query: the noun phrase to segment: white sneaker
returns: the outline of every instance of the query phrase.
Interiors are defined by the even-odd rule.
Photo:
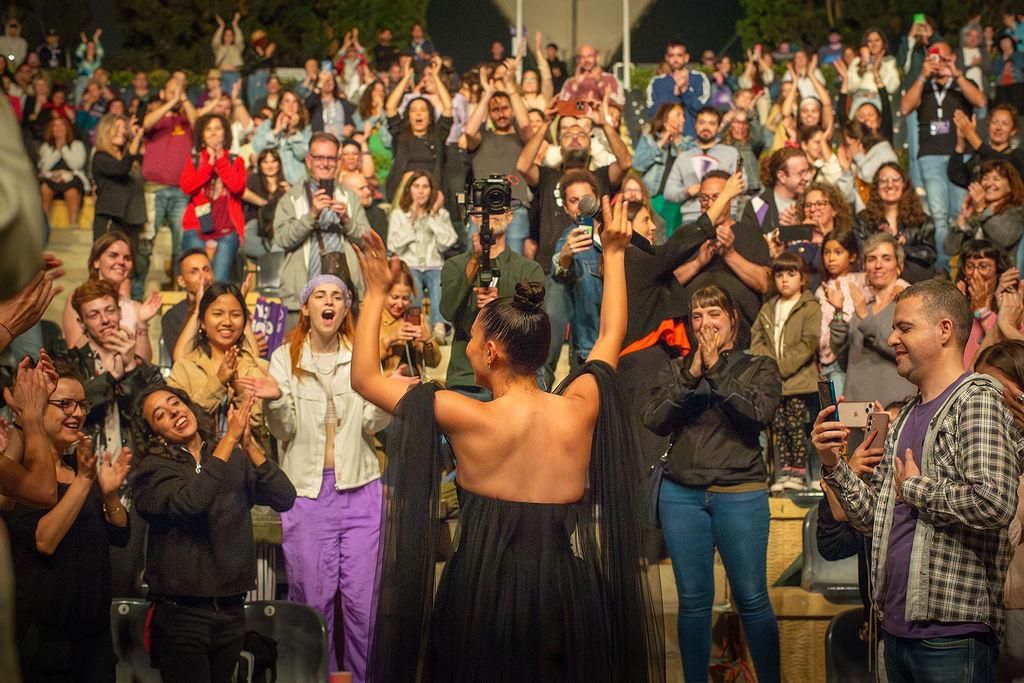
[[[801,491],[806,489],[806,483],[802,477],[792,476],[786,476],[781,479],[784,488],[788,490]]]

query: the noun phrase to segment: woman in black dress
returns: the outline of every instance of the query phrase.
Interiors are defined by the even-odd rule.
[[[429,384],[409,390],[380,374],[377,333],[391,277],[383,242],[372,230],[365,238],[366,252],[359,255],[368,290],[354,341],[352,386],[368,400],[397,415],[395,439],[389,440],[389,467],[385,475],[385,530],[376,626],[369,667],[369,680],[608,681],[662,680],[661,631],[653,611],[646,567],[642,560],[638,501],[639,466],[621,455],[637,445],[614,371],[627,323],[624,253],[631,237],[624,204],[612,212],[605,199],[603,306],[600,332],[587,361],[551,395],[537,388],[536,371],[546,360],[550,331],[540,284],[519,283],[514,297],[494,300],[478,313],[467,350],[478,384],[494,392],[494,401],[485,404]],[[462,525],[455,554],[447,564],[434,601],[432,595],[436,528],[431,525],[437,506],[442,431],[456,454]]]
[[[111,584],[110,545],[126,547],[130,533],[127,513],[117,496],[131,462],[131,453],[126,447],[112,457],[108,452],[99,463],[91,440],[81,433],[88,410],[82,381],[70,366],[57,362],[57,386],[44,401],[40,395],[35,406],[22,406],[24,420],[29,412],[42,415],[41,421],[23,425],[28,439],[43,435],[56,469],[57,505],[48,509],[18,504],[2,515],[10,532],[16,587],[16,638],[23,680],[27,683],[38,681],[71,683],[114,682],[115,660],[110,623]],[[74,467],[63,457],[73,451]]]

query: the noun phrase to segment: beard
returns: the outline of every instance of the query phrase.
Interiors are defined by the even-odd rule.
[[[563,152],[563,167],[567,169],[571,168],[588,167],[590,159],[590,154],[589,150],[576,149]]]

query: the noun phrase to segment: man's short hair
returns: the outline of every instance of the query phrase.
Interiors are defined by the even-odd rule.
[[[686,52],[688,52],[684,43],[676,39],[672,39],[667,42],[665,50],[666,54],[671,48],[680,47]]]
[[[321,131],[312,134],[307,150],[311,150],[314,144],[325,141],[331,143],[335,146],[336,150],[340,150],[340,140],[333,134]]]
[[[204,255],[209,261],[209,255],[204,247],[194,247],[182,252],[179,256],[175,266],[175,271],[177,275],[180,275],[182,270],[182,265],[186,258],[197,255]]]
[[[767,186],[774,188],[778,181],[778,173],[785,167],[791,158],[800,157],[806,157],[804,151],[798,147],[790,147],[786,146],[778,150],[771,155],[768,162]]]
[[[701,184],[710,179],[720,179],[727,182],[731,176],[727,171],[720,169],[715,169],[706,173],[701,179]]]
[[[85,304],[97,299],[109,296],[116,305],[119,298],[117,289],[110,283],[105,280],[91,278],[73,291],[71,299],[71,303],[74,310],[80,315],[82,314],[82,308]]]
[[[719,124],[720,124],[723,116],[722,112],[715,108],[711,106],[705,106],[698,110],[695,116],[695,120],[702,115],[714,115]]]
[[[567,189],[574,185],[584,183],[589,185],[597,198],[601,198],[601,193],[598,181],[595,175],[591,172],[582,168],[575,168],[566,171],[562,176],[559,182],[559,192],[564,201]]]
[[[921,307],[931,322],[935,323],[944,318],[949,318],[953,324],[953,335],[958,348],[962,350],[966,345],[973,325],[973,315],[966,297],[954,283],[944,279],[927,279],[907,287],[896,298],[897,303],[915,296],[921,300]]]

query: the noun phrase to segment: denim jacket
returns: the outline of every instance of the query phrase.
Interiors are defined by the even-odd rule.
[[[643,133],[638,141],[633,161],[632,168],[642,174],[643,180],[651,196],[657,196],[661,188],[664,174],[669,170],[668,159],[669,152],[668,148],[661,148],[651,133]],[[695,141],[690,136],[683,136],[674,147],[674,156],[677,157],[695,145]]]
[[[556,244],[552,260],[552,278],[565,285],[571,299],[570,325],[575,346],[581,358],[586,358],[596,341],[599,332],[601,299],[603,294],[603,282],[600,271],[601,247],[596,238],[592,248],[580,253],[574,254],[572,263],[568,269],[564,270],[559,266],[559,254],[567,239],[569,234],[576,226],[573,224],[566,228]]]

